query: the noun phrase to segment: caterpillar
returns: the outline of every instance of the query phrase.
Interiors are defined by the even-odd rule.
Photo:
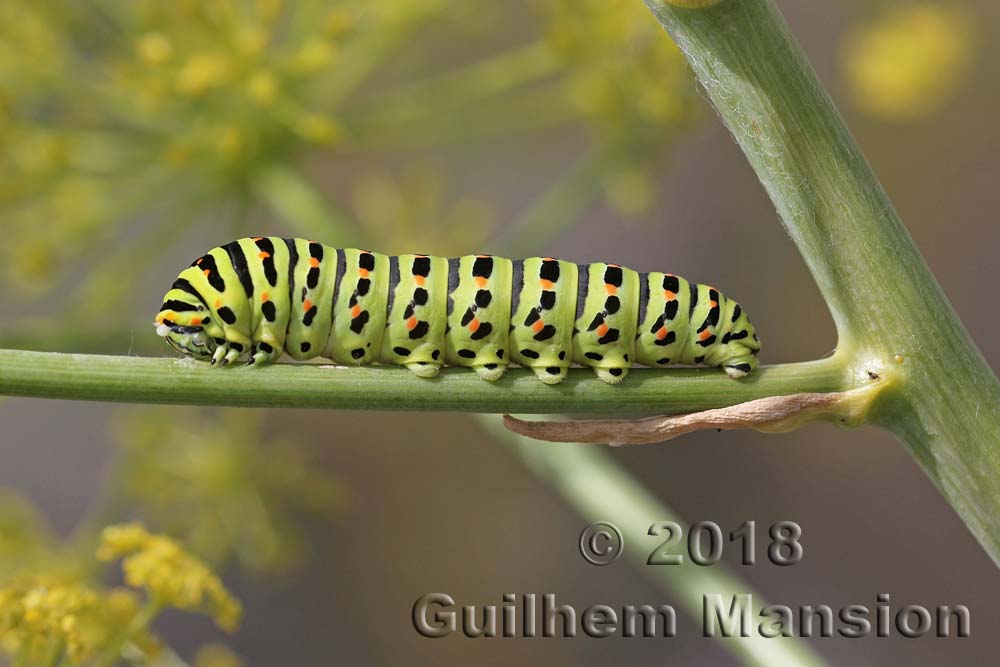
[[[222,367],[246,357],[250,366],[269,363],[285,353],[298,361],[320,356],[348,365],[384,363],[404,366],[423,378],[435,377],[442,365],[470,367],[484,380],[497,381],[512,362],[529,368],[546,384],[560,383],[573,363],[591,367],[602,381],[619,384],[634,363],[654,367],[703,364],[723,368],[731,378],[741,378],[756,368],[761,342],[742,307],[715,288],[666,273],[642,273],[611,263],[578,264],[546,257],[513,260],[487,255],[469,255],[453,259],[417,254],[389,256],[363,250],[331,247],[314,241],[273,237],[241,238],[212,249],[181,272],[165,296],[155,320],[156,333],[177,351]]]

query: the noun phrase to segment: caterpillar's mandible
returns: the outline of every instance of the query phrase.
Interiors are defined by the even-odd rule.
[[[578,264],[549,258],[508,259],[482,254],[450,259],[416,254],[391,256],[355,249],[339,249],[303,239],[257,237],[241,239],[211,250],[182,272],[166,295],[154,322],[157,333],[179,352],[223,366],[247,356],[251,365],[274,361],[283,351],[299,361],[321,355],[352,366],[378,362],[403,365],[421,377],[434,377],[442,365],[472,367],[485,380],[498,380],[511,362],[531,368],[543,383],[561,382],[573,362],[593,368],[599,378],[613,384],[621,382],[633,364],[657,367],[675,364],[722,366],[730,377],[741,378],[756,367],[760,342],[744,310],[714,288],[665,273],[641,273],[609,263]]]

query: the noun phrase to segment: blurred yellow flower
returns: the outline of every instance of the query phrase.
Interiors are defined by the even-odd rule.
[[[42,518],[31,504],[19,495],[7,489],[0,488],[0,586],[4,583],[6,573],[17,571],[22,565],[39,562],[50,548],[54,538]]]
[[[912,119],[934,112],[946,102],[966,76],[973,60],[972,21],[966,12],[956,7],[934,3],[896,4],[887,8],[877,20],[853,28],[845,38],[842,54],[844,70],[855,104],[867,113],[889,119]]]
[[[123,449],[118,464],[124,492],[136,515],[176,537],[214,566],[233,563],[254,573],[279,573],[300,562],[309,553],[301,522],[310,516],[329,521],[345,503],[346,492],[334,476],[312,464],[305,447],[289,440],[262,439],[263,413],[232,410],[202,411],[189,408],[143,408],[124,411],[115,422],[116,438]]]
[[[193,661],[193,667],[242,667],[244,663],[241,658],[225,645],[217,643],[212,643],[200,647],[196,652]]]
[[[125,580],[130,586],[146,590],[154,604],[205,613],[211,616],[218,626],[227,630],[236,629],[242,615],[242,607],[217,577],[204,563],[188,553],[173,540],[164,536],[149,533],[141,525],[133,523],[106,527],[101,533],[101,542],[97,555],[100,560],[109,561],[121,558]]]
[[[466,196],[453,200],[448,199],[446,175],[440,169],[425,166],[419,169],[409,169],[396,178],[385,173],[370,173],[361,177],[353,191],[354,210],[359,223],[369,238],[378,239],[382,250],[389,252],[417,252],[447,255],[455,255],[483,250],[495,221],[492,211],[486,203],[472,196]]]
[[[162,64],[168,60],[172,54],[173,50],[170,40],[164,35],[158,32],[153,32],[143,35],[138,41],[135,49],[142,60],[152,65],[157,65]]]
[[[190,555],[173,540],[149,533],[137,524],[112,526],[102,531],[98,553],[103,560],[122,558],[126,583],[146,590],[145,600],[136,591],[120,587],[106,587],[97,580],[91,550],[93,534],[83,531],[73,543],[61,544],[54,540],[43,519],[26,500],[0,487],[0,664],[86,666],[120,664],[120,660],[132,665],[154,665],[164,649],[149,627],[162,609],[169,606],[211,615],[222,628],[232,629],[240,619],[241,606],[202,562]],[[217,658],[204,664],[239,665],[219,647],[206,653]],[[5,662],[2,653],[12,657],[13,662]]]
[[[549,16],[548,43],[567,71],[567,89],[569,100],[594,124],[604,141],[619,141],[638,136],[648,139],[649,135],[670,125],[688,121],[693,117],[696,99],[691,76],[682,54],[642,3],[629,0],[549,0],[545,5]]]
[[[115,651],[125,638],[149,657],[159,652],[159,645],[142,624],[135,623],[141,609],[138,599],[131,591],[118,588],[103,591],[78,581],[45,574],[21,574],[0,588],[0,649],[11,655],[23,656],[24,664],[55,664],[53,656],[67,655],[74,664],[85,664],[109,650]]]
[[[91,615],[98,609],[100,601],[98,593],[89,587],[75,582],[65,582],[47,577],[25,576],[17,579],[0,589],[0,638],[6,651],[15,654],[23,651],[27,655],[42,655],[47,646],[62,645],[67,653],[78,658],[93,648],[87,645],[79,629],[81,615]]]

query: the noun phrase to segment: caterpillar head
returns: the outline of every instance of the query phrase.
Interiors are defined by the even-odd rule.
[[[161,337],[174,349],[180,353],[204,360],[211,359],[216,347],[215,338],[205,329],[212,326],[212,321],[204,304],[192,295],[178,289],[171,289],[167,294],[161,307],[153,322],[157,334]]]

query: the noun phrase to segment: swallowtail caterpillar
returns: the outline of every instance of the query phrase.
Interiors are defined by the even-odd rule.
[[[250,366],[275,361],[284,351],[297,361],[322,356],[350,366],[382,362],[405,366],[420,377],[435,377],[442,365],[470,367],[484,380],[497,381],[512,362],[529,368],[546,384],[560,383],[573,363],[591,367],[601,381],[620,384],[634,363],[653,367],[700,364],[722,367],[731,378],[741,378],[756,368],[760,342],[744,310],[716,289],[666,273],[641,273],[610,263],[577,264],[545,257],[512,260],[488,255],[469,255],[452,259],[416,254],[389,256],[358,249],[341,249],[302,239],[246,237],[211,250],[182,271],[168,292],[154,322],[157,333],[178,351],[221,367],[246,357]]]

